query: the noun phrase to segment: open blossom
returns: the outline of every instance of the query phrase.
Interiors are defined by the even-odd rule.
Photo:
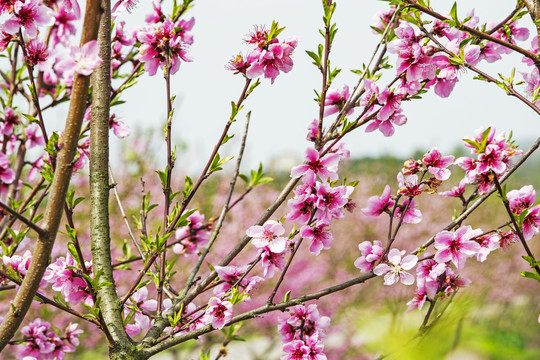
[[[373,244],[369,241],[365,241],[359,244],[358,247],[361,252],[362,256],[356,259],[354,266],[361,270],[363,273],[367,273],[375,267],[375,263],[380,259],[384,251],[381,241],[375,240]]]
[[[264,247],[260,249],[258,254],[261,255],[261,264],[263,268],[263,275],[265,278],[269,278],[273,277],[276,269],[280,270],[284,269],[286,263],[285,258],[286,252],[285,250],[281,252],[277,253],[271,251],[269,247]]]
[[[11,184],[15,179],[15,172],[11,169],[9,167],[9,160],[6,155],[2,152],[0,152],[0,179],[2,183],[7,184]]]
[[[44,5],[41,0],[18,0],[13,5],[12,12],[10,12],[11,16],[4,21],[1,25],[2,31],[12,35],[17,33],[19,29],[24,28],[25,33],[28,37],[33,38],[37,36],[39,26],[48,26],[53,24],[54,18],[52,17],[50,8]]]
[[[338,179],[337,168],[338,170],[338,164],[341,157],[338,153],[328,153],[321,157],[318,151],[312,148],[308,148],[306,151],[306,164],[301,165],[294,167],[291,171],[291,177],[294,178],[302,176],[305,176],[304,182],[312,186],[315,184],[317,174],[322,180],[328,180],[333,181]]]
[[[211,323],[213,328],[217,329],[221,329],[228,323],[232,320],[233,316],[233,306],[231,302],[227,301],[223,301],[216,297],[212,297],[209,301],[208,306],[203,317],[203,321],[207,324]]]
[[[281,342],[286,343],[296,340],[300,340],[307,336],[318,335],[318,339],[321,339],[325,337],[325,330],[330,326],[330,318],[326,316],[321,316],[315,303],[308,305],[299,305],[292,307],[289,311],[289,316],[286,318],[278,318],[278,333],[282,335]]]
[[[119,138],[123,138],[128,136],[131,134],[131,130],[129,126],[124,123],[124,122],[117,120],[115,114],[112,114],[109,120],[109,129],[112,129],[114,134]]]
[[[423,187],[422,183],[417,182],[419,181],[418,175],[415,174],[404,177],[401,172],[397,174],[398,185],[399,187],[397,193],[404,196],[410,197],[414,197],[420,195],[423,191]]]
[[[540,232],[540,204],[529,209],[525,218],[522,225],[523,235],[525,240],[529,240],[534,236]]]
[[[56,332],[52,330],[50,323],[38,318],[20,330],[24,337],[24,344],[18,345],[19,351],[16,358],[25,360],[36,359],[56,359],[60,360],[64,359],[66,353],[75,352],[75,347],[80,343],[78,338],[83,331],[77,328],[77,324],[72,324],[67,327],[66,332],[62,338]]]
[[[444,192],[440,192],[439,195],[445,197],[462,197],[464,193],[467,183],[465,179],[462,179],[458,185],[453,187],[451,188],[453,189]]]
[[[532,206],[534,202],[536,193],[532,185],[528,185],[523,187],[519,190],[512,190],[507,193],[507,197],[511,211],[517,215],[521,214],[522,212]]]
[[[424,154],[422,161],[428,167],[428,172],[435,176],[439,180],[447,180],[450,176],[450,171],[446,168],[454,162],[454,156],[442,156],[442,155],[437,148],[433,148],[429,153]]]
[[[402,215],[404,209],[406,209],[405,213],[403,217],[403,224],[416,224],[421,222],[423,216],[420,210],[415,207],[416,205],[414,199],[406,199],[401,205],[397,206],[396,210],[394,214],[394,218],[400,219]]]
[[[317,224],[310,226],[303,226],[300,230],[300,235],[305,238],[311,239],[310,252],[318,256],[322,249],[329,249],[331,244],[333,240],[333,237],[329,230],[327,225],[323,222],[317,222]]]
[[[38,124],[34,123],[28,126],[27,126],[25,130],[27,143],[26,141],[27,147],[29,149],[38,146],[44,146],[45,142],[41,133],[41,129],[39,128]]]
[[[333,187],[328,183],[316,183],[316,190],[317,200],[315,205],[317,210],[315,215],[319,218],[319,220],[330,224],[334,219],[343,217],[345,207],[349,202],[349,198],[355,187],[345,185]]]
[[[361,209],[362,213],[369,216],[378,216],[385,212],[389,212],[394,205],[394,201],[391,197],[391,189],[389,185],[386,185],[381,196],[373,196],[368,199],[368,203],[366,208]]]
[[[472,238],[482,234],[482,230],[478,229],[473,230],[471,226],[462,226],[454,232],[446,231],[442,231],[435,235],[434,242],[434,247],[438,250],[435,255],[434,260],[440,263],[452,261],[456,266],[459,269],[463,268],[466,258],[477,255],[480,249],[480,245],[472,239]]]
[[[324,109],[324,117],[340,112],[350,96],[349,88],[346,84],[342,90],[336,89],[331,89],[327,92],[324,104],[325,108]],[[350,108],[350,109],[347,113],[349,116],[354,110],[354,108]]]
[[[418,260],[417,256],[413,255],[408,255],[402,258],[406,251],[401,251],[397,249],[391,249],[388,254],[388,264],[378,264],[373,270],[374,274],[378,276],[385,274],[384,279],[384,285],[392,285],[399,281],[400,281],[405,285],[410,285],[414,283],[414,276],[406,271],[415,267]]]
[[[295,220],[298,222],[306,223],[310,219],[312,212],[315,208],[315,204],[317,200],[316,190],[313,186],[304,183],[296,187],[293,191],[295,195],[293,198],[289,199],[287,204],[290,210],[286,217],[289,220]]]
[[[166,19],[161,25],[152,26],[148,26],[138,32],[137,38],[142,44],[139,50],[138,59],[145,64],[145,69],[151,77],[156,74],[158,68],[164,68],[167,64],[168,60],[170,63],[170,74],[175,74],[178,70],[180,66],[180,60],[191,63],[192,59],[188,51],[188,43],[182,40],[185,37],[183,28],[174,24],[170,19]]]
[[[131,13],[132,10],[136,7],[138,0],[118,0],[114,5],[111,10],[113,19],[120,15],[121,13],[126,12],[126,11]]]
[[[486,260],[489,253],[499,248],[500,246],[500,240],[501,236],[498,234],[494,234],[487,236],[481,236],[474,239],[480,246],[477,255],[477,261],[482,262]]]
[[[45,70],[44,64],[47,60],[49,56],[48,50],[47,49],[47,45],[42,41],[37,38],[30,41],[27,45],[26,50],[26,55],[25,59],[29,65],[33,66],[37,65],[40,70]]]
[[[286,73],[292,70],[293,65],[292,54],[297,45],[297,38],[290,38],[281,43],[275,39],[273,43],[268,44],[263,47],[257,47],[247,55],[247,61],[251,64],[246,73],[246,78],[253,79],[262,75],[266,78],[271,79],[271,83],[273,84],[277,76],[282,72]]]
[[[285,230],[281,223],[277,222],[273,220],[268,220],[261,226],[259,225],[251,226],[245,233],[253,239],[251,241],[254,246],[258,248],[262,248],[268,246],[271,251],[275,253],[280,253],[284,251],[286,247],[287,243],[287,239],[280,236],[284,234]]]
[[[60,257],[48,266],[43,277],[43,280],[51,284],[53,290],[58,291],[64,296],[65,300],[73,305],[83,302],[88,305],[93,306],[93,301],[85,281],[82,276],[82,271],[77,269],[80,268],[69,251],[64,259],[64,257]],[[92,268],[90,263],[86,263],[86,267],[92,278]]]
[[[99,45],[96,40],[92,40],[83,45],[81,48],[73,45],[70,48],[70,57],[67,57],[60,61],[55,67],[57,71],[70,73],[74,71],[82,75],[87,76],[91,75],[95,68],[97,68],[102,61],[98,54],[99,52]]]
[[[180,227],[175,232],[175,239],[180,242],[174,245],[173,252],[177,254],[185,254],[190,255],[196,253],[197,249],[206,245],[210,238],[210,233],[206,224],[205,226],[205,216],[197,211],[195,211],[185,219],[190,223],[186,226]]]

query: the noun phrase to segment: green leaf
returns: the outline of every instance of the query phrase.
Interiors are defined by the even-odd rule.
[[[540,276],[538,274],[529,272],[520,272],[521,276],[532,279],[536,280],[540,282]]]
[[[193,183],[192,179],[188,176],[186,174],[185,179],[185,185],[183,193],[184,198],[187,198],[193,188]]]

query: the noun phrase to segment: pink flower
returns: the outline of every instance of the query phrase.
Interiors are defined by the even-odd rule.
[[[427,299],[427,296],[425,288],[419,286],[416,293],[415,297],[408,302],[407,303],[408,307],[406,311],[407,313],[416,309],[421,310],[424,304]]]
[[[32,123],[31,125],[27,126],[25,130],[26,136],[26,140],[27,148],[32,148],[38,146],[44,146],[45,142],[41,133],[41,131],[37,123]]]
[[[523,231],[523,235],[526,240],[530,240],[534,236],[539,233],[540,225],[540,204],[529,209],[525,218],[522,225]]]
[[[73,305],[76,305],[81,302],[93,306],[93,301],[92,299],[86,283],[82,277],[82,272],[79,268],[79,266],[68,251],[66,258],[60,257],[53,263],[48,266],[43,278],[43,280],[51,284],[53,290],[58,291],[64,296],[65,300]],[[89,271],[91,276],[93,276],[91,264],[87,262],[86,267]]]
[[[423,159],[424,164],[427,166],[429,173],[434,175],[436,179],[441,180],[447,180],[450,176],[450,171],[446,168],[454,162],[454,156],[447,156],[443,157],[437,148],[433,148],[429,153],[424,154]]]
[[[162,11],[161,7],[161,3],[160,0],[152,0],[153,12],[147,14],[145,18],[145,22],[150,23],[156,23],[161,22],[165,20],[165,16]]]
[[[62,72],[71,73],[74,71],[82,75],[87,76],[91,75],[95,68],[96,68],[101,64],[102,60],[98,55],[99,51],[99,45],[96,40],[92,40],[83,45],[82,48],[72,45],[70,48],[70,57],[62,60],[55,66],[56,70]]]
[[[306,151],[306,163],[295,167],[291,171],[291,177],[294,178],[305,175],[304,182],[312,186],[315,184],[317,174],[322,180],[327,180],[334,181],[338,179],[337,168],[338,170],[338,163],[341,157],[337,154],[333,153],[328,153],[321,158],[318,151],[312,148],[308,148]]]
[[[54,18],[52,17],[50,9],[39,0],[17,0],[13,5],[13,10],[11,13],[11,17],[6,20],[2,25],[2,31],[12,35],[17,33],[22,26],[25,30],[25,34],[31,38],[36,38],[38,31],[38,26],[48,26],[53,24]]]
[[[276,40],[262,48],[258,46],[247,55],[247,60],[251,65],[246,72],[246,78],[253,79],[264,74],[264,77],[271,79],[271,83],[273,84],[277,76],[282,72],[286,73],[292,70],[293,64],[291,57],[292,54],[297,45],[297,38],[290,38],[281,43]]]
[[[307,355],[309,352],[309,348],[305,345],[303,341],[299,340],[294,340],[290,342],[283,345],[283,351],[285,354],[281,356],[280,360],[302,360],[306,359]]]
[[[535,198],[536,193],[532,185],[528,185],[523,187],[519,190],[513,190],[507,193],[507,197],[511,211],[517,215],[521,214],[525,210],[526,210],[533,205]]]
[[[380,259],[384,251],[381,241],[376,240],[372,243],[368,241],[365,241],[359,244],[358,247],[361,252],[362,256],[356,259],[354,266],[361,270],[363,273],[367,273],[371,271],[375,267],[375,263]]]
[[[481,229],[472,230],[472,226],[462,226],[454,232],[446,231],[439,232],[435,237],[434,247],[438,250],[433,259],[439,263],[445,263],[451,261],[455,264],[458,269],[463,268],[466,258],[477,255],[480,250],[480,244],[470,239],[482,234]]]
[[[346,84],[342,90],[336,89],[331,89],[327,92],[324,104],[325,107],[324,112],[324,117],[340,112],[350,96],[349,89]],[[350,109],[347,113],[349,116],[354,110],[354,108],[350,108]]]
[[[3,121],[2,134],[7,135],[11,135],[13,131],[13,127],[19,124],[19,117],[14,111],[12,108],[6,106],[4,109],[3,114]]]
[[[390,115],[388,119],[382,120],[378,118],[371,120],[365,130],[365,132],[371,132],[378,129],[385,137],[389,137],[393,135],[395,131],[394,125],[399,126],[404,125],[407,121],[406,116],[402,114],[401,108],[399,108]]]
[[[318,332],[316,332],[310,336],[306,336],[304,342],[308,350],[306,355],[303,359],[310,360],[327,360],[327,356],[323,353],[324,349],[324,344],[320,341]]]
[[[9,167],[9,160],[4,153],[0,152],[0,179],[3,184],[11,184],[15,179],[15,172],[11,169]]]
[[[281,252],[277,253],[271,251],[269,247],[265,247],[258,251],[261,256],[261,264],[263,268],[263,277],[268,278],[274,277],[275,269],[283,270],[285,266],[286,261],[285,260],[286,251],[285,250]]]
[[[114,134],[119,138],[124,138],[130,135],[131,131],[130,127],[121,121],[116,120],[116,118],[115,114],[112,114],[109,120],[109,129],[112,129]]]
[[[490,252],[499,248],[500,246],[500,238],[501,238],[499,234],[495,234],[487,236],[481,236],[474,239],[480,246],[477,255],[477,261],[481,262],[485,261]]]
[[[400,171],[397,176],[398,184],[399,188],[397,192],[400,196],[401,195],[409,197],[414,197],[420,195],[423,191],[422,187],[423,187],[422,183],[419,183],[418,175],[415,174],[404,177]]]
[[[192,59],[188,51],[188,44],[181,39],[186,36],[182,27],[174,24],[170,19],[166,19],[162,24],[154,27],[148,26],[144,29],[138,32],[137,38],[142,44],[139,50],[138,59],[145,64],[145,69],[151,77],[156,74],[158,68],[164,68],[167,64],[167,58],[170,63],[170,74],[175,74],[178,70],[180,66],[180,60],[191,63]]]
[[[407,93],[406,89],[400,87],[391,90],[386,87],[383,92],[379,94],[378,99],[379,104],[382,106],[377,116],[377,120],[383,121],[388,120],[395,112],[399,112],[401,105],[401,101],[403,100]]]
[[[289,199],[287,205],[291,209],[285,217],[289,220],[296,220],[299,222],[306,223],[310,218],[314,209],[315,209],[315,204],[317,200],[316,190],[313,186],[306,184],[302,184],[293,190],[295,195],[293,198]]]
[[[189,221],[189,225],[178,228],[175,232],[175,239],[180,242],[173,247],[173,252],[177,254],[186,254],[188,255],[195,254],[198,248],[206,246],[206,245],[210,239],[210,232],[208,231],[208,227],[205,223],[205,216],[196,211],[185,219]]]
[[[228,323],[232,320],[233,316],[233,311],[232,313],[233,306],[231,302],[227,301],[223,301],[216,297],[212,297],[209,301],[208,306],[203,317],[203,321],[207,324],[211,323],[213,328],[217,329],[221,329]]]
[[[453,189],[444,192],[440,192],[439,195],[445,197],[462,197],[464,193],[466,185],[467,185],[466,179],[462,179],[458,185],[451,188]]]
[[[414,199],[406,199],[403,204],[398,206],[394,214],[394,218],[400,219],[402,215],[403,209],[407,209],[403,218],[403,224],[416,224],[421,222],[423,216],[420,210],[415,207],[415,203]]]
[[[28,63],[32,66],[38,66],[40,70],[44,70],[43,64],[47,61],[49,55],[46,44],[40,40],[36,38],[31,40],[27,45],[26,50],[27,55],[25,58]]]
[[[280,253],[284,251],[286,247],[287,243],[287,239],[279,236],[284,234],[285,230],[281,224],[273,220],[268,220],[261,226],[258,225],[252,226],[245,233],[252,238],[251,242],[255,247],[259,248],[268,247],[272,252],[276,253]]]
[[[385,212],[389,212],[394,205],[394,201],[391,197],[391,189],[389,185],[386,185],[381,196],[373,196],[368,199],[368,203],[366,208],[361,209],[362,213],[368,216],[378,216]]]
[[[113,19],[120,15],[122,13],[127,11],[127,12],[131,13],[132,10],[136,7],[138,0],[118,0],[112,8],[111,10]]]
[[[311,239],[310,252],[318,256],[322,249],[330,249],[330,246],[333,240],[332,234],[328,231],[328,227],[326,223],[317,222],[317,224],[310,226],[303,226],[300,230],[300,235],[305,238]]]
[[[317,183],[316,190],[317,200],[315,205],[317,209],[316,214],[319,220],[330,224],[334,219],[343,217],[344,208],[348,204],[350,195],[354,189],[352,186],[340,186],[332,187],[329,183],[326,182],[322,183]]]
[[[384,279],[384,284],[389,286],[394,284],[400,280],[405,285],[410,285],[414,283],[414,276],[407,272],[415,266],[418,260],[418,258],[414,255],[408,255],[402,258],[406,251],[401,251],[397,249],[391,249],[388,254],[388,264],[379,264],[373,269],[373,273],[378,276],[385,274]]]

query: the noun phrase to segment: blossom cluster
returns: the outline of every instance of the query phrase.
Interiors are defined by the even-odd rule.
[[[281,360],[326,360],[327,358],[324,352],[324,345],[321,340],[325,337],[325,331],[328,327],[330,323],[330,318],[325,316],[321,316],[315,304],[308,305],[297,305],[289,310],[289,316],[286,318],[279,318],[278,333],[281,334],[281,340],[283,344],[283,351],[285,354],[281,356]]]
[[[74,352],[79,343],[79,338],[83,331],[79,329],[77,324],[72,324],[68,325],[64,332],[63,336],[59,336],[52,328],[50,323],[39,318],[37,318],[28,325],[24,326],[21,330],[24,338],[18,342],[19,351],[17,355],[17,359],[32,360],[63,360],[66,353]]]
[[[237,55],[227,64],[226,68],[237,74],[241,73],[249,79],[254,79],[262,75],[266,78],[270,78],[272,84],[281,72],[286,73],[293,69],[293,61],[291,56],[297,45],[298,40],[294,37],[289,38],[281,42],[275,36],[271,36],[271,31],[262,26],[255,28],[245,41],[248,44],[254,46],[245,57],[241,54]]]

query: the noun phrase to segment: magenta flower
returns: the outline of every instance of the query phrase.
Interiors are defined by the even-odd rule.
[[[387,87],[378,95],[378,102],[382,107],[379,112],[377,116],[377,120],[383,121],[388,120],[395,112],[399,112],[401,108],[401,102],[407,94],[407,90],[401,87],[391,90]]]
[[[213,328],[217,329],[221,329],[228,323],[232,320],[233,316],[233,306],[231,302],[227,301],[223,301],[216,297],[212,297],[209,301],[208,306],[203,317],[203,321],[207,324],[211,323]]]
[[[381,241],[375,240],[373,244],[369,241],[365,241],[359,244],[358,247],[361,252],[362,256],[356,259],[353,265],[362,271],[360,272],[366,273],[370,272],[375,266],[375,264],[381,257],[384,251]]]
[[[286,73],[292,70],[293,65],[292,54],[297,45],[297,38],[290,38],[279,44],[276,38],[272,43],[267,45],[266,48],[257,47],[247,55],[247,60],[251,65],[246,72],[246,78],[253,79],[264,74],[264,77],[271,79],[271,83],[273,84],[277,76],[282,72]]]
[[[276,253],[280,253],[284,251],[286,247],[287,243],[287,239],[279,236],[284,234],[285,230],[281,223],[277,222],[273,220],[268,220],[261,226],[258,225],[252,226],[245,233],[252,238],[251,242],[255,247],[259,248],[268,247],[272,252]]]
[[[506,249],[512,244],[519,241],[519,238],[517,234],[512,231],[504,233],[504,232],[499,233],[500,238],[499,242],[500,246],[502,249]]]
[[[39,124],[33,123],[32,124],[26,127],[25,131],[27,148],[29,149],[38,146],[44,146],[45,142],[41,133],[41,130],[38,125]]]
[[[119,138],[124,138],[130,135],[131,131],[130,127],[121,121],[117,120],[115,114],[112,114],[109,120],[109,129],[112,129],[114,134]]]
[[[474,239],[480,246],[477,255],[477,261],[484,262],[491,251],[492,252],[500,247],[500,240],[501,236],[498,234],[493,234],[491,235],[478,237]]]
[[[308,127],[308,133],[306,137],[307,140],[311,142],[315,142],[317,140],[318,130],[318,120],[316,119],[314,119],[310,124]]]
[[[445,156],[443,157],[437,148],[433,148],[429,153],[424,154],[422,161],[428,167],[428,172],[435,176],[436,179],[441,180],[447,180],[450,176],[450,171],[446,168],[454,162],[454,156]]]
[[[338,179],[337,168],[338,170],[338,163],[341,157],[337,154],[333,153],[328,153],[321,158],[318,151],[312,148],[308,148],[306,151],[306,163],[295,167],[291,171],[291,177],[294,178],[305,175],[304,183],[308,184],[311,186],[315,185],[317,175],[323,180],[327,180],[334,181]]]
[[[421,262],[418,266],[416,271],[417,277],[417,282],[419,287],[424,285],[427,282],[434,282],[438,281],[439,276],[445,272],[447,267],[446,263],[439,263],[432,259],[428,259]]]
[[[439,263],[445,263],[451,261],[455,264],[458,269],[463,268],[466,258],[477,255],[480,250],[480,244],[470,239],[482,234],[482,230],[478,229],[472,230],[472,226],[462,226],[454,232],[446,231],[442,231],[435,235],[434,247],[438,250],[433,259]]]
[[[81,75],[88,76],[101,64],[102,60],[98,55],[99,51],[99,45],[96,40],[92,40],[83,45],[82,48],[72,45],[70,48],[70,57],[62,60],[56,64],[55,69],[60,72],[71,73],[76,72]]]
[[[368,203],[366,208],[361,209],[362,213],[368,216],[378,216],[385,212],[389,212],[394,205],[394,201],[391,197],[391,189],[389,185],[386,185],[381,196],[373,196],[368,199]]]
[[[324,117],[340,112],[346,103],[350,96],[349,89],[346,84],[342,90],[336,89],[331,89],[327,92],[324,104],[325,107],[324,112]],[[347,113],[349,116],[354,110],[354,108],[350,108],[350,109]]]
[[[323,182],[325,183],[317,183],[316,190],[317,188],[317,200],[315,205],[317,209],[316,214],[320,220],[329,224],[336,218],[342,218],[343,216],[345,206],[349,203],[349,197],[354,189],[352,186],[341,186],[331,187],[330,183]]]
[[[451,188],[453,189],[444,192],[440,192],[439,195],[445,197],[462,197],[464,193],[467,183],[466,179],[462,179],[458,185]]]
[[[0,179],[3,184],[11,184],[15,179],[15,172],[11,169],[9,167],[9,160],[5,154],[1,152],[0,153]]]
[[[300,235],[305,238],[311,239],[310,252],[318,256],[322,249],[330,249],[331,244],[333,240],[333,237],[328,228],[327,224],[323,222],[317,222],[317,224],[310,226],[302,226],[300,230]]]
[[[418,260],[418,258],[414,255],[408,255],[402,258],[406,251],[401,251],[397,249],[391,249],[388,254],[388,264],[379,264],[373,269],[373,273],[378,276],[385,274],[384,279],[384,284],[389,286],[394,284],[400,280],[405,285],[410,285],[414,283],[414,276],[407,272],[415,266]]]
[[[25,59],[30,66],[35,66],[37,65],[40,70],[45,70],[45,67],[43,65],[48,59],[49,55],[46,44],[37,38],[30,41],[27,45],[26,50],[26,55]]]
[[[158,68],[164,68],[167,64],[167,59],[170,63],[170,74],[175,74],[178,70],[180,66],[180,60],[191,63],[192,59],[188,52],[187,43],[181,39],[186,36],[182,27],[173,23],[170,19],[166,19],[161,25],[156,25],[155,27],[149,26],[137,33],[137,38],[142,44],[139,50],[138,59],[145,64],[145,69],[151,77],[156,74]]]
[[[397,193],[404,196],[410,197],[414,197],[420,195],[423,191],[423,187],[422,183],[419,183],[418,175],[415,174],[404,177],[401,172],[397,174],[398,185],[399,187]]]
[[[49,26],[53,24],[54,20],[51,14],[50,8],[46,6],[39,0],[17,0],[13,5],[11,16],[1,24],[2,31],[12,35],[17,33],[21,27],[25,29],[25,34],[31,38],[34,38],[38,35],[38,26]]]
[[[305,345],[303,341],[299,340],[294,340],[283,345],[283,351],[285,354],[281,356],[280,360],[305,360],[309,352],[309,348]]]
[[[248,266],[237,267],[235,266],[217,266],[216,264],[215,269],[219,279],[224,283],[214,288],[214,295],[218,297],[223,297],[230,288],[234,284],[238,281],[247,270]],[[246,276],[239,284],[244,286],[248,285],[249,281]]]
[[[517,215],[521,214],[525,210],[526,210],[533,205],[535,198],[536,193],[532,185],[528,185],[523,187],[519,190],[513,190],[507,193],[507,197],[511,211]]]
[[[378,129],[385,137],[389,137],[393,135],[395,131],[394,125],[399,126],[404,125],[407,121],[406,116],[402,114],[402,109],[400,108],[394,112],[390,115],[388,119],[382,120],[378,118],[371,120],[365,130],[365,132],[371,132]]]
[[[423,286],[419,286],[416,293],[415,297],[405,304],[409,307],[407,308],[405,312],[409,312],[417,309],[421,310],[424,304],[427,299],[427,296],[425,288]]]
[[[282,336],[281,342],[286,343],[295,340],[303,339],[307,336],[312,336],[317,334],[319,339],[325,338],[325,330],[330,326],[330,318],[325,316],[320,315],[316,304],[311,304],[309,305],[299,305],[295,306],[289,310],[289,317],[285,319],[280,317],[279,320],[278,331]]]
[[[188,255],[195,254],[198,248],[204,247],[210,239],[210,232],[208,231],[208,227],[205,223],[205,216],[196,211],[185,219],[189,221],[189,225],[178,228],[175,232],[175,239],[180,242],[174,245],[173,250],[176,254],[186,254]]]
[[[261,255],[261,264],[263,268],[263,274],[264,278],[272,278],[274,275],[276,269],[283,270],[286,263],[285,259],[286,251],[284,251],[277,253],[271,251],[269,247],[264,247],[259,251],[259,255]]]
[[[11,135],[13,131],[14,126],[18,125],[19,123],[19,117],[14,111],[12,108],[6,106],[4,109],[3,114],[3,126],[1,130],[2,134],[7,135]]]
[[[43,278],[43,280],[51,284],[53,290],[58,291],[64,296],[65,300],[73,305],[83,302],[88,305],[93,306],[93,301],[86,283],[82,277],[82,272],[69,251],[65,258],[60,256],[54,263],[52,263],[48,266]],[[93,276],[91,264],[87,262],[86,266],[89,271],[91,276]]]
[[[316,190],[313,186],[306,184],[301,184],[294,189],[295,196],[293,198],[289,199],[287,205],[291,209],[285,217],[289,220],[296,220],[299,222],[306,223],[310,218],[314,209],[315,209],[315,204],[317,200]]]
[[[522,229],[525,240],[530,240],[534,236],[539,233],[540,225],[540,204],[529,209],[525,218],[522,225]]]
[[[166,17],[165,16],[162,11],[161,6],[161,1],[159,0],[152,0],[153,12],[147,14],[145,18],[145,22],[150,23],[156,23],[164,21]]]
[[[407,209],[403,218],[403,224],[416,224],[422,221],[423,216],[420,210],[415,207],[415,203],[414,199],[406,199],[403,204],[398,206],[394,214],[394,218],[401,219],[402,213],[405,208]]]
[[[320,341],[318,332],[316,332],[310,336],[306,336],[304,342],[308,350],[308,351],[304,359],[309,360],[327,360],[327,358],[323,351],[324,351],[324,344]]]
[[[130,13],[136,7],[138,0],[117,0],[117,1],[111,10],[112,14],[111,14],[113,19],[115,18],[126,11]]]

